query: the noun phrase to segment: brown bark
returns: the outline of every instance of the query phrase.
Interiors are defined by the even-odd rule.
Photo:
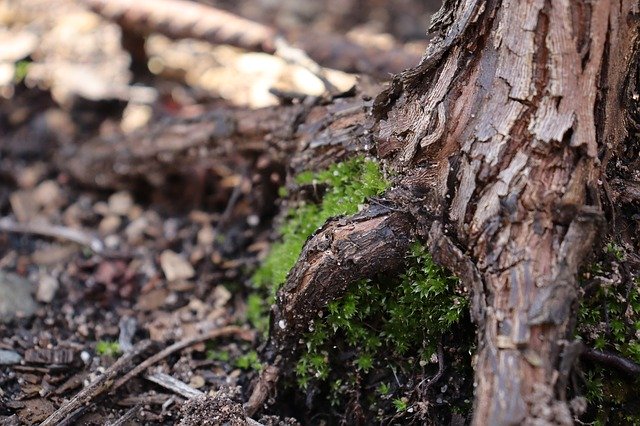
[[[568,349],[578,269],[591,249],[602,217],[597,184],[603,170],[599,153],[617,146],[626,136],[622,94],[629,67],[637,66],[637,57],[631,58],[638,30],[637,2],[600,0],[592,2],[535,0],[531,1],[464,1],[451,10],[454,24],[441,31],[442,37],[431,46],[421,65],[395,79],[393,87],[379,98],[377,113],[380,119],[377,135],[379,153],[402,167],[424,164],[433,172],[426,183],[442,205],[442,217],[430,224],[432,246],[448,238],[475,267],[462,277],[474,287],[473,315],[479,327],[479,350],[476,363],[475,424],[516,424],[531,422],[570,423],[572,419],[566,404],[556,398],[563,352]],[[451,266],[450,256],[437,256],[444,265]]]

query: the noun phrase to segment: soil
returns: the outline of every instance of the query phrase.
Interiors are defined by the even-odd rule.
[[[250,288],[249,276],[267,252],[274,235],[272,221],[278,210],[276,189],[284,182],[284,169],[270,170],[271,185],[259,185],[265,175],[228,162],[216,170],[193,170],[192,176],[155,187],[127,181],[119,190],[102,186],[80,183],[57,166],[61,154],[97,138],[118,137],[162,121],[198,117],[218,106],[259,107],[279,102],[268,90],[273,87],[298,93],[317,90],[318,82],[296,78],[297,69],[274,57],[193,41],[171,41],[155,34],[146,40],[151,72],[130,67],[131,54],[122,47],[120,29],[72,0],[8,0],[0,2],[0,45],[12,47],[0,51],[0,424],[36,424],[44,421],[108,373],[120,380],[136,365],[173,343],[195,338],[231,324],[240,328],[219,338],[198,341],[159,360],[144,373],[129,378],[116,389],[93,390],[86,403],[66,415],[66,422],[81,424],[222,424],[224,412],[237,417],[229,424],[243,424],[241,404],[257,374],[253,368],[238,368],[236,360],[260,347],[261,339],[247,322],[245,298]],[[383,44],[393,40],[419,52],[424,47],[427,22],[437,5],[420,1],[394,2],[391,6],[376,0],[270,2],[266,1],[207,2],[243,16],[283,28],[344,33]],[[155,373],[169,375],[189,390],[176,391],[170,384],[149,379]],[[335,71],[334,81],[352,85],[356,77]],[[113,369],[116,361],[129,354],[131,364]],[[140,342],[152,342],[150,349],[135,352]],[[296,421],[266,417],[264,424]],[[189,391],[202,395],[189,400]]]

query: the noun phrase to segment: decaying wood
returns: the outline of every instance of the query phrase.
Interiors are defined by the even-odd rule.
[[[57,166],[85,185],[114,189],[131,188],[135,182],[142,182],[156,188],[166,185],[171,177],[188,175],[199,169],[211,170],[217,175],[222,177],[234,170],[252,169],[257,159],[266,158],[288,167],[294,173],[312,167],[321,168],[356,152],[372,151],[373,145],[370,114],[372,102],[356,98],[339,98],[330,103],[310,98],[308,103],[266,108],[256,110],[223,108],[189,119],[168,119],[129,134],[116,134],[106,138],[98,138],[83,144],[77,148],[60,153],[56,159]]]
[[[195,38],[217,44],[227,44],[253,51],[275,53],[278,47],[278,39],[287,39],[295,46],[303,50],[315,61],[324,66],[349,72],[364,73],[386,79],[392,74],[414,66],[419,62],[420,56],[404,51],[400,46],[385,50],[371,46],[365,47],[338,35],[310,33],[310,31],[281,34],[275,29],[209,6],[182,0],[140,0],[133,2],[126,0],[84,0],[93,10],[130,31],[147,34],[151,32],[161,33],[171,38]]]

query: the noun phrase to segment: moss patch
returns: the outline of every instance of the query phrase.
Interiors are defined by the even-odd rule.
[[[367,198],[381,194],[389,185],[376,162],[361,157],[357,157],[349,161],[336,164],[324,171],[316,173],[304,172],[296,177],[296,183],[300,185],[325,185],[329,187],[320,204],[303,202],[298,206],[289,210],[285,221],[280,231],[282,237],[280,242],[273,244],[269,255],[253,276],[253,282],[262,288],[270,288],[274,294],[285,281],[288,273],[295,263],[307,238],[331,217],[356,213]]]
[[[619,272],[619,262],[624,261],[625,256],[623,248],[613,243],[605,245],[602,261],[592,264],[590,270],[584,273],[582,281],[585,294],[579,308],[577,334],[588,346],[616,353],[640,364],[640,277],[633,277],[630,282],[624,282]],[[636,392],[640,384],[640,380],[624,377],[616,372],[597,365],[586,364],[585,369],[585,387],[583,391],[590,405],[584,420],[596,425],[615,424],[629,424],[640,425],[640,401]]]
[[[423,246],[415,242],[408,256],[406,272],[399,277],[380,277],[376,280],[359,282],[341,299],[330,303],[325,317],[317,321],[304,339],[306,346],[296,366],[297,383],[302,388],[330,389],[331,404],[344,410],[349,396],[358,391],[366,401],[365,407],[374,413],[381,412],[380,421],[391,411],[410,415],[416,412],[421,398],[413,394],[412,386],[407,386],[411,377],[432,376],[437,366],[437,346],[464,317],[467,310],[467,301],[457,280],[433,262]],[[458,344],[472,348],[472,334],[459,339]],[[369,392],[361,386],[365,381],[368,389],[377,389],[377,393]]]
[[[437,371],[437,347],[466,316],[467,300],[458,281],[434,263],[422,245],[415,243],[408,254],[405,273],[399,276],[381,276],[374,280],[362,281],[353,286],[344,297],[329,304],[322,318],[318,319],[304,338],[304,349],[295,367],[296,385],[307,393],[307,404],[311,399],[330,403],[332,411],[344,413],[353,410],[354,401],[381,419],[401,415],[415,416],[419,403],[424,397],[414,393],[416,377],[427,379]],[[267,310],[277,289],[283,284],[290,269],[294,265],[307,238],[331,217],[356,213],[368,197],[379,195],[387,188],[388,183],[376,163],[359,157],[317,173],[303,173],[295,179],[299,185],[317,187],[325,191],[321,201],[317,204],[306,202],[290,209],[281,230],[282,240],[273,245],[271,252],[252,279],[259,291],[249,298],[248,317],[254,325],[266,331]],[[456,336],[456,343],[468,355],[473,344],[473,331]],[[474,329],[465,323],[466,331]]]

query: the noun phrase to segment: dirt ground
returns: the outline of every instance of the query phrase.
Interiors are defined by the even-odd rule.
[[[89,11],[79,0],[0,0],[0,424],[95,424],[219,424],[243,420],[240,404],[256,376],[255,354],[262,338],[248,325],[246,299],[251,273],[266,254],[273,237],[272,219],[278,213],[277,189],[283,183],[284,169],[266,169],[256,175],[231,151],[227,163],[196,169],[188,177],[163,176],[159,185],[124,182],[117,187],[101,181],[98,173],[83,183],[60,167],[61,158],[92,140],[123,137],[158,122],[196,118],[218,106],[262,107],[279,102],[269,89],[313,94],[324,89],[313,76],[271,55],[192,40],[173,41],[156,34],[146,40],[149,68],[139,70],[122,44],[120,27]],[[382,46],[398,42],[414,53],[422,51],[427,23],[436,6],[423,1],[335,0],[313,1],[206,1],[207,3],[279,28],[311,29],[340,34]],[[327,73],[337,86],[349,87],[356,76],[338,71]],[[265,416],[263,424],[296,421]],[[150,363],[140,371],[132,370],[146,360]]]

